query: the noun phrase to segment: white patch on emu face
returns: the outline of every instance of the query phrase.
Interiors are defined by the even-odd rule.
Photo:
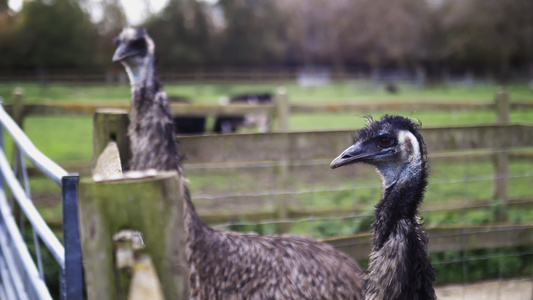
[[[403,162],[405,166],[399,175],[397,179],[398,181],[411,180],[414,174],[418,174],[421,170],[422,166],[422,156],[420,150],[420,145],[416,137],[409,131],[404,130],[399,132],[398,136],[399,144],[401,151]]]
[[[418,141],[414,135],[409,131],[403,130],[398,133],[398,141],[397,150],[399,154],[387,159],[376,165],[377,168],[382,178],[384,189],[388,188],[399,181],[409,180],[413,179],[413,175],[421,171],[422,165],[422,157],[420,151],[420,146]]]
[[[410,161],[413,161],[420,158],[420,147],[419,143],[417,139],[411,132],[406,130],[403,130],[399,132],[398,136],[399,144],[401,147],[402,151],[407,157]]]
[[[136,34],[136,30],[133,28],[127,27],[129,28],[124,28],[120,35],[122,39],[124,39],[131,40],[135,38]]]

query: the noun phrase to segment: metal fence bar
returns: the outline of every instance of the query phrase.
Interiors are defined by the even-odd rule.
[[[83,277],[82,260],[79,225],[78,210],[78,198],[79,174],[71,174],[68,176],[63,176],[62,181],[63,213],[63,221],[64,223],[63,230],[65,253],[65,266],[64,273],[66,289],[61,292],[66,296],[64,299],[75,300],[83,298]]]
[[[11,136],[21,151],[31,161],[33,165],[39,168],[40,170],[57,184],[61,186],[61,181],[62,177],[69,175],[65,170],[43,154],[38,150],[24,133],[6,112],[2,105],[0,105],[0,121],[6,130]]]
[[[38,169],[62,188],[63,204],[63,223],[65,224],[63,233],[65,246],[62,245],[44,221],[33,205],[31,201],[27,183],[27,175],[23,172],[26,189],[25,191],[11,169],[2,148],[0,151],[0,183],[7,182],[12,193],[35,231],[54,257],[60,266],[61,282],[61,299],[83,299],[83,278],[78,216],[78,190],[79,174],[69,174],[62,168],[39,151],[18,126],[7,114],[0,104],[0,127],[5,127],[6,131],[10,133],[20,153],[27,157]],[[30,295],[29,299],[41,298],[41,291],[36,291],[34,295]],[[0,133],[0,145],[3,145],[1,131]],[[23,169],[23,155],[20,155]],[[11,292],[5,290],[6,295]],[[20,267],[26,269],[26,265]],[[5,293],[1,289],[0,294]]]
[[[37,232],[39,236],[55,258],[62,268],[65,268],[64,248],[54,234],[50,229],[28,197],[13,173],[2,149],[0,151],[0,170],[4,176],[4,179],[8,184],[15,198],[27,217],[29,221]]]
[[[7,299],[52,299],[52,298],[43,280],[42,280],[19,231],[8,204],[4,193],[0,193],[0,212],[2,228],[2,234],[0,234],[0,245],[2,256],[5,260],[6,266],[9,273],[8,275],[13,285],[7,289],[12,289],[16,297]],[[2,283],[8,283],[3,280]]]
[[[31,201],[31,195],[28,176],[26,167],[24,157],[20,151],[20,149],[16,148],[16,153],[15,158],[18,162],[17,167],[18,165],[18,170],[14,169],[16,175],[21,176],[22,183],[27,196]],[[32,228],[33,239],[38,270],[41,277],[44,281],[44,272],[38,236],[34,228]],[[23,227],[22,227],[21,231],[24,232]]]

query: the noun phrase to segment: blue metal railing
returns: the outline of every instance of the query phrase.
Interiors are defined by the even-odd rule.
[[[83,288],[82,267],[77,205],[79,176],[75,174],[70,174],[39,151],[0,105],[0,299],[52,299],[44,280],[38,240],[40,239],[55,259],[61,268],[60,277],[60,285],[61,299],[75,300],[83,299]],[[24,167],[24,158],[28,159],[32,164],[62,188],[63,213],[63,245],[49,228],[33,204],[30,198],[27,176]],[[8,202],[4,189],[4,185],[9,187],[10,192],[33,229],[38,268],[34,263],[22,236],[21,231],[11,211],[13,207]],[[2,129],[6,130],[12,138],[17,149],[17,153],[14,164],[23,169],[22,180],[18,179],[8,162],[4,152]],[[25,187],[21,186],[21,180]]]

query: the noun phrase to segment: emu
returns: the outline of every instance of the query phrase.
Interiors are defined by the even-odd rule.
[[[351,164],[362,163],[373,165],[381,176],[383,185],[382,199],[376,206],[372,238],[372,251],[370,258],[369,270],[365,281],[363,299],[436,299],[433,287],[435,276],[427,250],[427,238],[423,230],[421,220],[418,215],[418,208],[423,200],[428,174],[426,146],[418,130],[419,126],[406,117],[385,115],[378,121],[368,117],[368,126],[358,131],[353,144],[332,161],[330,165],[332,169]]]
[[[187,190],[179,157],[167,97],[158,79],[154,64],[154,43],[145,29],[126,28],[115,40],[117,48],[112,60],[123,64],[130,78],[132,90],[132,108],[129,132],[133,154],[131,165],[134,170],[140,170],[152,168],[159,170],[177,170],[184,193],[184,219],[186,231],[186,252],[189,265],[190,287],[190,297],[196,299],[360,299],[363,273],[359,266],[345,254],[326,244],[321,243],[309,238],[290,235],[264,235],[215,230],[203,223],[196,213]]]

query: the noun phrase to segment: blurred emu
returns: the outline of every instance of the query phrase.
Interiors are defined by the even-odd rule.
[[[159,170],[176,170],[183,193],[183,211],[186,236],[186,253],[189,265],[190,298],[195,299],[360,299],[362,291],[362,271],[356,262],[330,245],[309,238],[292,235],[264,235],[216,230],[209,227],[201,221],[196,212],[188,192],[176,145],[176,141],[168,99],[158,79],[154,64],[154,56],[155,45],[145,29],[126,28],[116,39],[117,48],[113,60],[124,65],[129,75],[132,88],[132,109],[129,133],[133,155],[131,165],[133,170],[143,170],[153,168]]]

